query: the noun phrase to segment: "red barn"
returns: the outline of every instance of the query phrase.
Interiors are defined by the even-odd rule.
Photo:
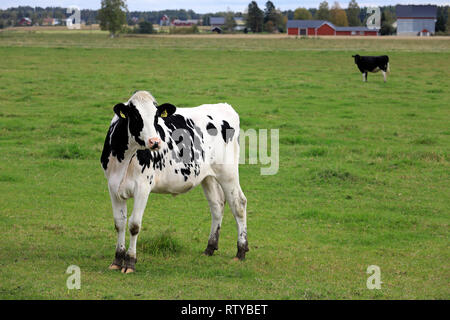
[[[356,35],[373,36],[378,36],[378,29],[370,29],[366,27],[339,27],[335,26],[330,22],[323,20],[289,20],[287,23],[287,35],[306,36],[336,36],[343,35],[352,36]]]
[[[18,21],[18,25],[23,26],[31,26],[32,22],[31,18],[25,17],[23,18]]]

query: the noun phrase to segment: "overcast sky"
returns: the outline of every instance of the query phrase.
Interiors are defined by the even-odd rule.
[[[226,0],[222,1],[212,0],[168,0],[164,1],[158,0],[128,0],[127,2],[129,11],[157,11],[167,9],[191,9],[198,13],[225,11],[229,10],[243,12],[247,7],[251,0]],[[67,7],[74,4],[82,9],[99,9],[101,1],[99,0],[0,0],[0,8],[5,9],[11,7],[23,6],[42,7]],[[403,4],[425,4],[450,5],[450,0],[363,0],[357,1],[360,6],[388,5]],[[272,0],[276,7],[282,10],[294,9],[300,7],[313,8],[317,8],[321,0]],[[345,8],[350,0],[340,0],[339,3]],[[257,1],[260,8],[264,8],[267,0],[261,1]],[[331,6],[334,0],[327,1]]]

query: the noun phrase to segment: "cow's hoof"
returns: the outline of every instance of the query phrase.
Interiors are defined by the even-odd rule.
[[[238,250],[235,258],[234,259],[242,261],[245,260],[246,251],[247,253],[249,250],[248,246],[248,242],[246,240],[246,242],[242,244],[238,242],[237,247]]]
[[[112,264],[107,268],[110,270],[121,270],[122,268],[123,267],[119,265],[112,263],[114,264]]]
[[[124,264],[122,268],[121,272],[126,274],[135,272],[135,265],[137,261],[137,259],[133,257],[132,257],[128,254],[127,253],[124,259]]]
[[[204,255],[209,256],[213,256],[215,250],[217,250],[219,249],[215,246],[208,245],[204,252],[203,253]]]
[[[135,269],[131,268],[122,268],[121,272],[125,274],[127,274],[135,272]]]
[[[124,264],[124,260],[126,255],[126,251],[124,250],[116,250],[115,257],[114,261],[113,262],[109,267],[108,269],[111,270],[121,270]]]

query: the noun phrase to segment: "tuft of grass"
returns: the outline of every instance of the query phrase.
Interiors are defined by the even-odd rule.
[[[0,174],[0,182],[20,182],[21,180],[21,179],[15,176],[10,175],[6,174]]]
[[[355,182],[361,180],[359,177],[347,171],[339,169],[335,170],[336,169],[324,169],[314,173],[314,178],[320,181],[321,182]]]
[[[75,143],[72,143],[68,144],[51,146],[48,148],[47,155],[50,157],[60,159],[86,159],[89,155],[89,153],[85,150],[81,148],[79,144]]]
[[[437,141],[437,139],[433,137],[426,136],[422,136],[422,137],[417,138],[413,140],[414,145],[415,144],[422,145],[434,145]]]
[[[311,157],[322,157],[327,155],[328,153],[328,149],[318,147],[320,148],[313,148],[306,151],[302,153],[304,156]]]
[[[308,145],[313,144],[313,142],[309,140],[299,136],[285,136],[280,138],[280,142],[281,144],[290,145]]]
[[[183,248],[180,242],[174,235],[174,230],[168,229],[161,233],[147,240],[145,239],[140,239],[139,246],[143,252],[155,256],[163,256],[165,257],[177,255],[181,252]]]

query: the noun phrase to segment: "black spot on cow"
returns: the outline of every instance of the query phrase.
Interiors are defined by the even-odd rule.
[[[231,141],[234,135],[235,131],[235,129],[231,127],[227,121],[223,120],[223,122],[221,126],[221,132],[224,142],[227,143]]]
[[[140,229],[139,225],[138,224],[134,224],[132,223],[129,228],[131,235],[134,236],[138,234]]]
[[[144,146],[145,146],[145,142],[140,139],[139,137],[144,125],[143,120],[139,112],[135,106],[130,101],[129,106],[129,112],[128,116],[129,120],[129,127],[130,133],[134,136],[135,140],[139,145]]]
[[[106,136],[102,153],[100,160],[102,164],[103,169],[106,171],[109,160],[109,156],[111,153],[110,139],[111,131],[111,127],[110,127]]]
[[[156,170],[156,169],[161,170],[165,167],[165,159],[161,152],[150,151],[149,149],[146,149],[142,150],[137,150],[136,154],[139,164],[142,168],[141,172],[143,173],[146,168],[150,168],[151,167]]]
[[[159,117],[157,113],[154,118],[154,126],[160,137],[162,141],[166,141],[165,133],[163,128],[158,124],[158,121]]]
[[[111,154],[117,158],[120,163],[124,158],[125,152],[128,148],[128,121],[120,117],[118,120],[112,123],[108,131],[107,135],[105,139],[104,146],[101,157],[101,162],[104,169],[106,171],[109,160],[109,155]]]
[[[149,149],[145,149],[143,150],[138,150],[136,153],[137,159],[139,163],[139,164],[142,168],[142,173],[144,172],[145,168],[150,168],[150,166],[152,158],[151,152]]]
[[[182,168],[180,171],[184,178],[184,181],[187,181],[188,177],[189,175],[190,177],[191,172],[189,168]]]
[[[210,122],[209,122],[206,127],[206,129],[208,133],[209,134],[213,136],[216,136],[218,132],[217,128]]]
[[[120,163],[124,158],[125,152],[128,148],[128,129],[133,136],[136,142],[141,146],[145,146],[145,142],[140,139],[139,137],[144,125],[142,117],[136,107],[131,102],[127,105],[120,103],[114,106],[114,112],[118,115],[118,120],[117,120],[111,124],[106,137],[101,157],[101,162],[104,169],[106,171],[109,160],[109,155],[115,156]]]
[[[204,159],[204,154],[202,146],[203,140],[203,134],[200,128],[196,126],[192,119],[183,117],[182,115],[174,114],[164,118],[162,118],[169,132],[170,138],[178,146],[179,152],[177,153],[172,153],[176,162],[192,162],[198,160],[200,156]],[[170,150],[173,150],[173,144],[168,140],[168,146]]]
[[[213,118],[209,115],[206,116],[210,119],[213,120]]]

